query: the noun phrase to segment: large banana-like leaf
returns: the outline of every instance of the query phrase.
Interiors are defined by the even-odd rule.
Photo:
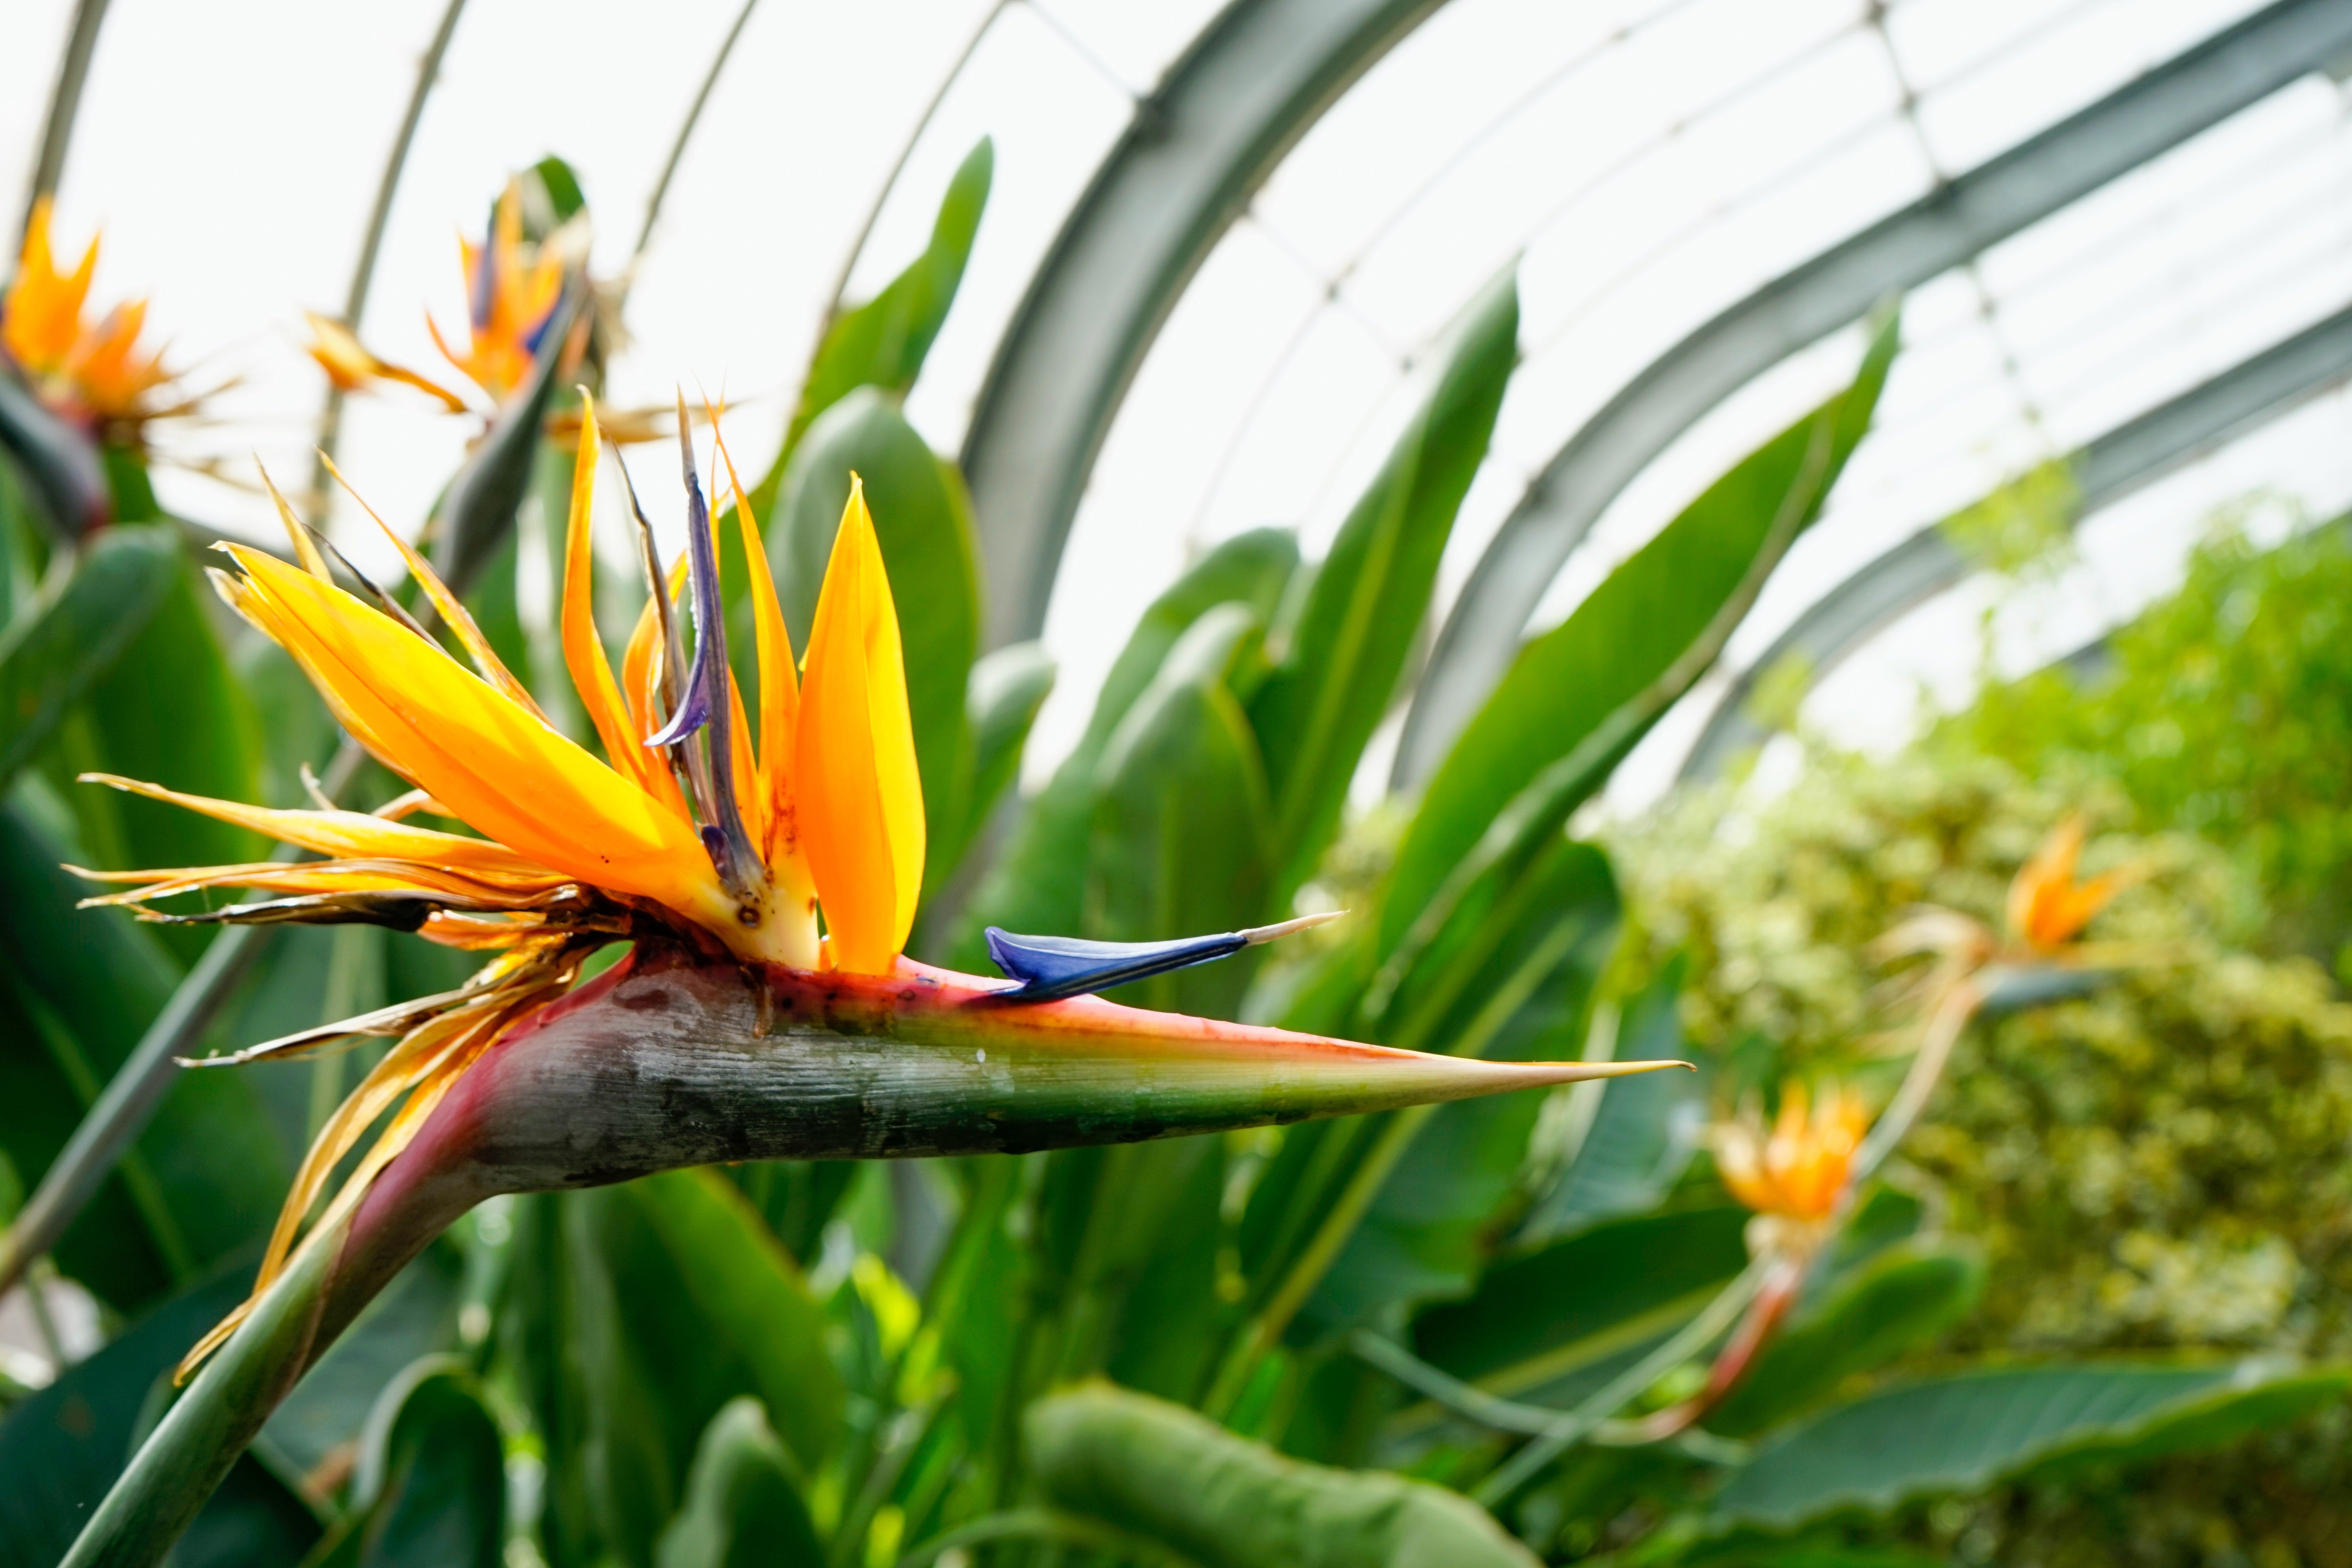
[[[1508,1218],[1500,1212],[1516,1192],[1543,1097],[1526,1093],[1444,1107],[1428,1117],[1297,1321],[1296,1337],[1310,1339],[1364,1321],[1394,1305],[1468,1292]],[[1606,859],[1591,847],[1561,840],[1534,884],[1530,902],[1493,921],[1483,956],[1452,949],[1445,969],[1462,981],[1443,999],[1444,1019],[1418,1032],[1438,1048],[1504,1060],[1575,1055],[1593,991],[1616,940],[1620,901]]]
[[[1211,607],[1183,633],[1109,738],[1097,765],[1085,930],[1110,941],[1147,941],[1246,925],[1263,906],[1272,849],[1270,810],[1257,743],[1235,694],[1261,669],[1258,619],[1247,605],[1230,602]],[[1198,1310],[1213,1287],[1223,1196],[1223,1151],[1213,1139],[1187,1140],[1053,1154],[1039,1197],[1041,1293],[1052,1305],[1038,1331],[1055,1349],[1050,1374],[1065,1380],[1117,1365],[1154,1389],[1186,1395],[1210,1350],[1216,1315]],[[1237,959],[1136,981],[1111,994],[1137,1005],[1209,1016],[1232,1016],[1249,973]]]
[[[1236,666],[1256,657],[1258,627],[1248,607],[1231,603],[1213,609],[1189,628],[1109,740],[1096,771],[1097,805],[1089,850],[1087,934],[1114,941],[1142,942],[1242,927],[1263,904],[1274,843],[1266,783],[1256,741],[1229,684]],[[1116,994],[1134,1005],[1212,1016],[1233,1016],[1249,973],[1239,958],[1137,981]]]
[[[817,600],[854,472],[862,478],[899,618],[908,700],[930,842],[952,845],[964,841],[973,770],[973,742],[966,710],[970,678],[979,642],[981,602],[977,542],[968,498],[957,470],[936,456],[887,397],[864,387],[835,402],[810,428],[785,473],[782,492],[764,535],[793,646],[805,651]],[[955,867],[945,856],[926,856],[925,886],[934,889]]]
[[[1710,1431],[1743,1438],[1765,1431],[1825,1398],[1851,1375],[1874,1369],[1948,1329],[1974,1306],[1983,1289],[1985,1269],[1981,1258],[1969,1249],[1914,1241],[1891,1247],[1841,1280],[1826,1298],[1801,1312],[1759,1354],[1740,1384],[1706,1422]]]
[[[1747,1211],[1729,1205],[1669,1211],[1612,1222],[1489,1268],[1471,1298],[1430,1308],[1414,1323],[1413,1344],[1423,1360],[1496,1394],[1516,1397],[1667,1331],[1738,1274],[1748,1259],[1743,1238]]]
[[[1043,791],[1028,803],[1019,826],[975,895],[952,943],[950,963],[971,970],[988,963],[982,931],[989,923],[1024,931],[1069,932],[1084,929],[1087,852],[1097,797],[1096,767],[1111,736],[1184,632],[1214,605],[1234,602],[1250,607],[1261,626],[1270,620],[1298,563],[1296,539],[1286,531],[1262,529],[1238,535],[1213,550],[1159,597],[1146,612],[1105,679],[1087,726],[1078,743]]]
[[[1055,1396],[1033,1406],[1024,1424],[1035,1473],[1048,1498],[1064,1509],[1171,1548],[1200,1568],[1533,1568],[1538,1560],[1466,1498],[1428,1483],[1383,1473],[1348,1471],[1301,1463],[1228,1432],[1180,1406],[1097,1384]]]
[[[0,1568],[54,1568],[122,1468],[154,1390],[190,1344],[243,1297],[257,1248],[228,1259],[10,1411],[0,1429]],[[190,1561],[228,1562],[241,1549],[256,1568],[293,1568],[319,1534],[319,1523],[300,1499],[258,1459],[248,1456],[195,1521],[187,1538]]]
[[[926,249],[873,299],[842,315],[829,329],[815,353],[786,435],[787,455],[825,409],[860,385],[902,395],[912,386],[955,299],[985,206],[992,180],[993,142],[985,136],[965,155],[944,192]]]
[[[2062,1461],[2127,1461],[2211,1447],[2338,1403],[2352,1387],[2352,1371],[2334,1367],[2301,1373],[2255,1362],[2199,1365],[2118,1362],[1970,1372],[1889,1389],[1825,1411],[1766,1448],[1717,1494],[1711,1516],[1722,1524],[1787,1529],[1843,1510],[1884,1511],[1916,1497],[1980,1490],[2008,1477]]]
[[[0,807],[0,1007],[21,1022],[0,1032],[0,1055],[10,1093],[0,1099],[0,1142],[24,1180],[36,1183],[173,990],[180,968],[152,933],[115,910],[76,910],[85,886],[59,868],[68,853],[16,805]],[[291,1165],[250,1080],[214,1084],[185,1078],[174,1084],[117,1174],[60,1240],[59,1263],[118,1310],[132,1312],[268,1229]]]
[[[1706,1110],[1706,1072],[1696,1075],[1654,1075],[1570,1091],[1586,1104],[1571,1104],[1570,1117],[1574,1146],[1558,1177],[1533,1204],[1514,1239],[1517,1247],[1533,1248],[1606,1220],[1646,1212],[1661,1205],[1697,1152]],[[1611,1054],[1633,1058],[1686,1054],[1678,1007],[1682,965],[1677,960],[1625,1006]]]
[[[1276,915],[1327,848],[1361,752],[1393,697],[1409,652],[1426,616],[1440,561],[1463,498],[1482,462],[1517,351],[1518,303],[1515,274],[1505,274],[1473,306],[1430,395],[1345,522],[1314,578],[1277,664],[1251,705],[1251,718],[1265,754],[1280,858],[1269,897]]]
[[[39,752],[69,710],[132,644],[166,598],[181,568],[182,544],[168,527],[143,524],[117,527],[100,533],[71,564],[59,567],[38,598],[0,633],[0,790]]]
[[[1817,516],[1843,463],[1867,429],[1896,343],[1892,316],[1874,335],[1854,383],[1733,468],[1614,572],[1561,625],[1526,646],[1493,695],[1465,728],[1430,784],[1402,847],[1385,898],[1380,950],[1386,955],[1402,944],[1433,897],[1520,793],[1676,664],[1747,583],[1751,562],[1786,529],[1784,514],[1794,506],[1799,527]],[[1550,816],[1562,822],[1581,798],[1552,803]]]
[[[804,1468],[814,1468],[836,1436],[844,1390],[824,1352],[824,1325],[797,1271],[746,1195],[715,1170],[666,1172],[627,1185],[553,1199],[519,1240],[535,1274],[519,1281],[538,1301],[517,1300],[519,1348],[537,1424],[565,1463],[551,1477],[562,1493],[550,1500],[554,1539],[576,1555],[614,1554],[626,1563],[651,1564],[663,1532],[690,1490],[689,1470],[709,1426],[732,1399],[756,1397]]]
[[[658,1568],[823,1568],[826,1559],[790,1458],[769,1425],[760,1401],[747,1396],[729,1403],[712,1420],[697,1448],[681,1510],[662,1536],[656,1561]]]
[[[322,1543],[305,1568],[498,1568],[504,1560],[507,1502],[503,1436],[476,1377],[461,1358],[437,1354],[406,1367],[384,1386],[359,1445],[352,1511],[328,1543]]]
[[[1008,791],[1016,784],[1028,735],[1056,679],[1057,667],[1040,643],[1025,642],[996,649],[973,662],[967,685],[966,717],[971,738],[971,780],[961,818],[950,838],[932,843],[930,850],[945,867],[960,867]]]
[[[184,562],[177,560],[154,614],[88,694],[86,746],[69,746],[75,770],[109,772],[214,798],[254,799],[259,784],[260,721],[228,662],[202,599],[210,592]],[[82,824],[83,849],[107,868],[232,864],[265,858],[268,847],[258,835],[184,809],[110,790],[75,785],[68,795]],[[190,961],[213,933],[203,927],[165,928],[164,941]]]

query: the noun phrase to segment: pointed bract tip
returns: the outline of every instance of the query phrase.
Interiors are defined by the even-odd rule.
[[[1302,931],[1318,928],[1340,919],[1351,911],[1342,910],[1317,912],[1297,917],[1288,921],[1245,930],[1238,933],[1246,944],[1256,945],[1266,943]]]

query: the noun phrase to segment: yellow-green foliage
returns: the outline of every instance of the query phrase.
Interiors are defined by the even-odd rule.
[[[2182,961],[2128,973],[2087,997],[1972,1027],[1899,1163],[1955,1229],[1985,1246],[1991,1275],[1983,1305],[1932,1357],[2171,1348],[2352,1358],[2352,1005],[2309,952],[2335,953],[2345,938],[2343,870],[2352,860],[2352,547],[2332,530],[2266,556],[2228,533],[2198,553],[2185,591],[2117,640],[2116,673],[2087,692],[2053,673],[2000,688],[1907,752],[1885,762],[1816,753],[1801,784],[1759,805],[1732,784],[1696,793],[1612,838],[1650,963],[1690,953],[1685,1019],[1697,1047],[1726,1051],[1759,1036],[1793,1060],[1871,1071],[1906,1015],[1865,946],[1914,903],[1942,903],[1997,925],[2008,880],[2044,833],[2074,809],[2090,815],[2089,872],[2132,862],[2150,873],[2093,922],[2093,940],[2171,945]],[[2124,1476],[2077,1477],[1926,1510],[1902,1532],[1959,1561],[2042,1565],[2352,1563],[2352,1424],[2340,1413],[2223,1455]]]
[[[2183,588],[2114,638],[2112,674],[2084,690],[2054,669],[1990,689],[1971,710],[1948,722],[1938,742],[2004,758],[2036,776],[2112,779],[2139,806],[2144,822],[2197,833],[2238,857],[2263,890],[2277,941],[2336,963],[2352,921],[2352,791],[2346,784],[2352,756],[2352,536],[2341,523],[2309,531],[2275,549],[2263,550],[2229,521],[2193,555]]]
[[[1952,1226],[1983,1239],[1993,1263],[1992,1289],[1964,1336],[1969,1347],[2044,1351],[2148,1345],[2263,1346],[2309,1353],[2352,1353],[2341,1320],[2352,1302],[2352,1272],[2337,1269],[2335,1237],[2352,1219],[2342,1152],[2352,1145],[2352,1011],[2314,963],[2232,951],[2251,924],[2243,879],[2221,853],[2181,836],[2116,832],[2094,836],[2089,868],[2132,861],[2153,873],[2099,917],[2094,937],[2174,948],[2181,961],[2131,973],[2092,995],[1975,1027],[1905,1155],[1948,1203]],[[1864,950],[1915,903],[1942,903],[1997,923],[2007,881],[2044,832],[2078,805],[2106,826],[2129,811],[2110,787],[2084,801],[2029,782],[2002,763],[1939,749],[1884,763],[1822,758],[1801,786],[1749,813],[1724,789],[1696,795],[1618,839],[1621,871],[1656,952],[1686,950],[1692,960],[1685,1020],[1696,1045],[1726,1050],[1753,1033],[1780,1043],[1794,1060],[1867,1069],[1879,1047],[1899,1046],[1907,1012]]]

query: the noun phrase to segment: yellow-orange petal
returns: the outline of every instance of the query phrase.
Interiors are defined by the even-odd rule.
[[[814,614],[802,686],[794,767],[797,826],[829,931],[833,965],[856,973],[887,973],[911,929],[922,876],[925,826],[898,620],[886,571],[859,479],[855,475]]]
[[[595,624],[593,607],[593,512],[595,476],[601,452],[601,428],[593,398],[583,389],[583,407],[567,528],[560,634],[566,668],[600,740],[614,766],[682,816],[686,810],[676,783],[661,759],[645,749],[614,679]]]
[[[323,855],[341,858],[397,862],[535,885],[551,877],[578,880],[520,855],[502,844],[389,820],[359,812],[272,808],[190,795],[112,774],[90,773],[79,775],[81,782],[103,784],[209,816]]]
[[[360,739],[470,826],[531,861],[590,885],[653,899],[695,919],[730,905],[719,888],[690,823],[466,670],[441,650],[341,592],[256,550],[234,550],[259,596],[276,614],[277,630],[316,684],[361,722]]]
[[[545,903],[555,890],[572,884],[547,873],[538,888],[515,887],[405,861],[340,859],[297,863],[262,862],[207,868],[106,871],[67,867],[68,872],[98,882],[137,883],[122,891],[79,900],[82,907],[139,904],[211,888],[229,888],[276,895],[361,891],[412,891],[501,908],[526,908]]]
[[[368,350],[349,326],[342,321],[313,312],[304,312],[312,335],[307,350],[335,386],[346,392],[365,391],[372,382],[386,381],[405,384],[440,400],[450,413],[467,413],[465,401],[444,386],[405,367],[385,361]]]
[[[469,656],[482,677],[510,700],[544,723],[545,714],[528,689],[505,666],[473,617],[428,562],[371,508],[322,451],[320,458],[329,471],[377,525],[400,555],[404,565]]]
[[[259,472],[266,489],[273,501],[298,560],[306,571],[323,581],[332,581],[331,570],[314,538],[277,488],[264,468]]]
[[[34,205],[17,268],[0,313],[0,340],[22,366],[38,375],[61,371],[81,333],[80,316],[94,272],[99,247],[94,238],[71,275],[61,275],[56,270],[50,239],[53,201],[45,195]]]
[[[799,853],[793,831],[792,781],[800,700],[789,637],[758,524],[718,429],[715,411],[711,416],[714,440],[728,471],[740,537],[746,558],[753,615],[761,708],[760,768],[761,794],[766,808],[767,831],[761,842],[763,858],[773,866],[781,857]]]

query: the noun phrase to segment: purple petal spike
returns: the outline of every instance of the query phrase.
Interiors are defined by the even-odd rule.
[[[668,725],[647,744],[675,743],[707,724],[709,742],[709,763],[703,771],[708,795],[700,834],[720,879],[739,898],[752,901],[762,880],[762,863],[745,826],[735,794],[733,708],[730,696],[730,668],[726,647],[725,621],[709,508],[694,470],[690,427],[681,394],[678,399],[677,420],[683,477],[688,497],[688,560],[697,644],[683,705]]]
[[[688,493],[688,572],[693,618],[697,633],[696,647],[680,710],[661,731],[645,742],[651,747],[677,744],[706,723],[725,726],[729,713],[721,683],[728,668],[724,643],[724,617],[715,556],[711,544],[709,511],[692,468],[689,445],[685,468],[685,481]],[[685,421],[681,418],[681,442],[686,443]]]

